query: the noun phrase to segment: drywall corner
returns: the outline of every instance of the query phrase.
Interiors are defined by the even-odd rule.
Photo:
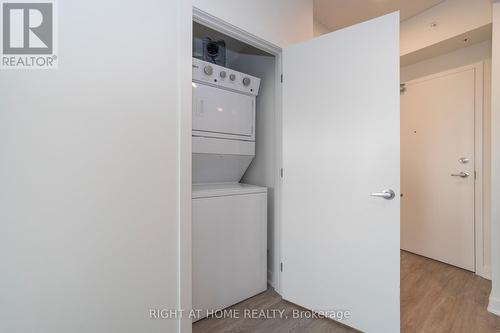
[[[492,52],[492,93],[492,123],[492,128],[491,132],[492,138],[492,179],[491,188],[492,192],[491,211],[491,236],[492,256],[491,260],[492,276],[492,290],[490,296],[490,303],[488,307],[488,311],[500,315],[500,222],[500,92],[500,54],[500,0],[495,0],[493,4],[493,26],[492,43],[493,47]]]
[[[319,21],[315,19],[314,18],[313,25],[313,33],[314,37],[317,37],[328,33],[331,32],[330,29],[323,24]]]

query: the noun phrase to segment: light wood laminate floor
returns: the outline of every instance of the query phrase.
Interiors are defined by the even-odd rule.
[[[491,288],[491,282],[468,271],[407,252],[401,251],[401,331],[406,333],[421,332],[480,333],[500,332],[500,317],[490,314],[487,310],[488,301]]]
[[[490,281],[481,278],[472,273],[443,263],[402,251],[401,256],[401,333],[487,333],[500,332],[500,318],[489,313],[486,309],[491,285]],[[331,320],[306,318],[298,319],[293,319],[291,314],[294,309],[303,310],[295,305],[285,301],[275,292],[270,290],[236,305],[230,309],[238,309],[241,313],[246,309],[269,310],[279,309],[285,311],[283,316],[270,319],[250,319],[240,315],[238,319],[222,319],[208,318],[193,324],[193,333],[227,333],[231,332],[246,333],[280,333],[285,332],[330,333],[356,332]]]

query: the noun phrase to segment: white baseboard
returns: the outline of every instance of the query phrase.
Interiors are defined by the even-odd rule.
[[[489,312],[494,314],[498,316],[500,316],[500,299],[493,297],[490,294],[488,309]]]
[[[268,285],[269,285],[274,288],[275,288],[274,281],[274,276],[273,272],[269,271],[267,273],[267,281]]]
[[[482,276],[487,279],[490,280],[492,280],[492,276],[491,267],[487,266],[485,266],[483,271],[483,275]]]
[[[476,274],[486,279],[491,280],[491,267],[487,266],[485,266],[481,269],[476,269]]]

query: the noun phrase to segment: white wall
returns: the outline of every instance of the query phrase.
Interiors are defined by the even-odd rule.
[[[491,23],[491,0],[447,0],[401,23],[401,55],[405,55],[472,30]],[[431,22],[438,22],[437,27],[431,28]]]
[[[483,266],[478,268],[478,272],[482,274],[486,277],[490,277],[491,273],[491,101],[491,41],[487,41],[437,57],[408,66],[401,68],[401,82],[405,82],[422,77],[479,62],[484,62],[484,71],[483,122],[484,126],[483,131],[483,180],[484,184],[483,191]]]
[[[401,82],[405,82],[410,80],[452,69],[485,60],[491,61],[491,41],[487,41],[481,43],[475,44],[465,48],[423,61],[407,66],[401,68]]]
[[[59,1],[59,69],[51,71],[1,71],[0,76],[0,227],[0,331],[12,333],[97,332],[176,332],[179,324],[174,320],[150,320],[150,307],[177,308],[179,301],[179,158],[179,104],[177,76],[180,60],[177,52],[172,52],[172,40],[178,40],[182,49],[190,47],[189,38],[177,39],[180,1],[143,0],[139,2],[115,0],[97,1]]]
[[[492,139],[492,214],[492,226],[491,230],[492,234],[491,240],[492,244],[492,288],[488,310],[500,316],[500,92],[500,1],[495,0],[493,7],[493,29],[492,72],[492,127],[491,131]]]
[[[315,19],[313,22],[313,31],[314,37],[317,37],[327,33],[331,32],[330,29],[323,24],[317,20]]]
[[[198,8],[227,22],[270,42],[282,47],[308,39],[313,36],[313,5],[312,0],[260,0],[244,1],[240,0],[236,1],[220,0],[193,0],[193,5]]]

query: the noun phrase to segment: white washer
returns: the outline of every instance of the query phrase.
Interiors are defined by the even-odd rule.
[[[208,311],[223,309],[267,290],[267,188],[239,183],[223,183],[221,184],[205,184],[193,185],[193,224],[192,228],[193,260],[193,309],[202,309],[200,319],[206,316]]]

